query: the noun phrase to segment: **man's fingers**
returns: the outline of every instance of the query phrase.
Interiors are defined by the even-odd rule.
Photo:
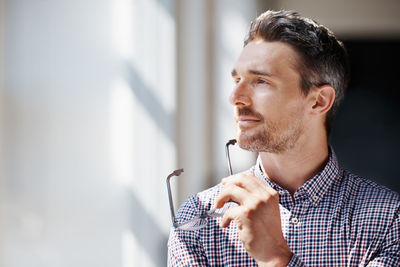
[[[247,173],[241,173],[237,175],[235,175],[222,179],[222,183],[225,187],[226,186],[230,184],[234,184],[254,194],[264,194],[266,189],[269,193],[273,193],[275,190],[271,187],[270,187],[268,183],[261,179],[255,176],[251,173],[249,172],[245,172]]]
[[[233,207],[226,210],[221,220],[220,226],[223,228],[228,227],[230,223],[232,220],[235,221],[238,226],[239,230],[241,229],[242,225],[243,221],[242,223],[243,218],[241,217],[243,213],[243,209],[245,209],[241,206],[236,206],[238,207]]]
[[[230,208],[227,210],[221,220],[221,227],[227,227],[233,219],[237,224],[240,231],[243,225],[247,225],[251,217],[255,211],[259,211],[261,206],[267,207],[271,200],[276,201],[276,196],[278,196],[278,200],[279,202],[279,197],[274,189],[268,185],[268,183],[250,173],[242,173],[222,179],[223,187],[216,201],[216,208],[222,208],[227,201],[235,201],[239,206]]]
[[[222,190],[219,195],[216,201],[216,208],[221,208],[227,202],[231,200],[239,204],[242,204],[246,199],[250,197],[250,196],[249,192],[242,188],[234,184],[227,184]]]

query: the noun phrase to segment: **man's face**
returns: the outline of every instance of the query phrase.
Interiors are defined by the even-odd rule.
[[[230,97],[230,102],[235,108],[235,121],[238,128],[237,139],[240,147],[247,150],[259,152],[282,153],[294,147],[303,133],[304,127],[304,110],[306,99],[300,88],[300,74],[296,69],[298,56],[294,49],[288,45],[280,42],[267,42],[260,40],[254,40],[245,46],[232,72],[232,76],[235,83],[235,87]]]

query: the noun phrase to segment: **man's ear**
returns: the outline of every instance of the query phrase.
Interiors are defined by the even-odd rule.
[[[328,85],[322,85],[324,86],[316,87],[312,88],[313,93],[311,95],[311,112],[316,115],[319,114],[324,114],[328,112],[331,108],[334,102],[335,98],[335,90],[332,86]]]

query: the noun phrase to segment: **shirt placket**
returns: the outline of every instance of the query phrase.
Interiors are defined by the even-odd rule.
[[[285,237],[288,244],[291,249],[293,253],[298,253],[302,246],[303,234],[302,227],[304,218],[310,205],[310,204],[305,193],[301,191],[296,193],[293,198],[287,191],[282,198],[282,201],[286,207],[289,211],[289,215],[287,218],[285,228]]]
[[[282,227],[283,234],[285,239],[289,246],[290,246],[291,243],[293,239],[293,235],[294,231],[293,226],[291,222],[292,215],[292,211],[294,206],[294,201],[292,197],[288,191],[277,186],[274,188],[278,193],[280,198],[279,202],[280,202],[281,219]]]

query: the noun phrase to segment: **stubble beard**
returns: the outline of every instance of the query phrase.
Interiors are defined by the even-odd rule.
[[[303,127],[300,121],[297,119],[291,123],[287,123],[282,127],[280,127],[274,123],[269,121],[264,121],[264,122],[260,130],[254,129],[239,129],[238,138],[238,145],[243,149],[255,152],[264,152],[280,154],[291,149],[295,146],[303,132]]]

